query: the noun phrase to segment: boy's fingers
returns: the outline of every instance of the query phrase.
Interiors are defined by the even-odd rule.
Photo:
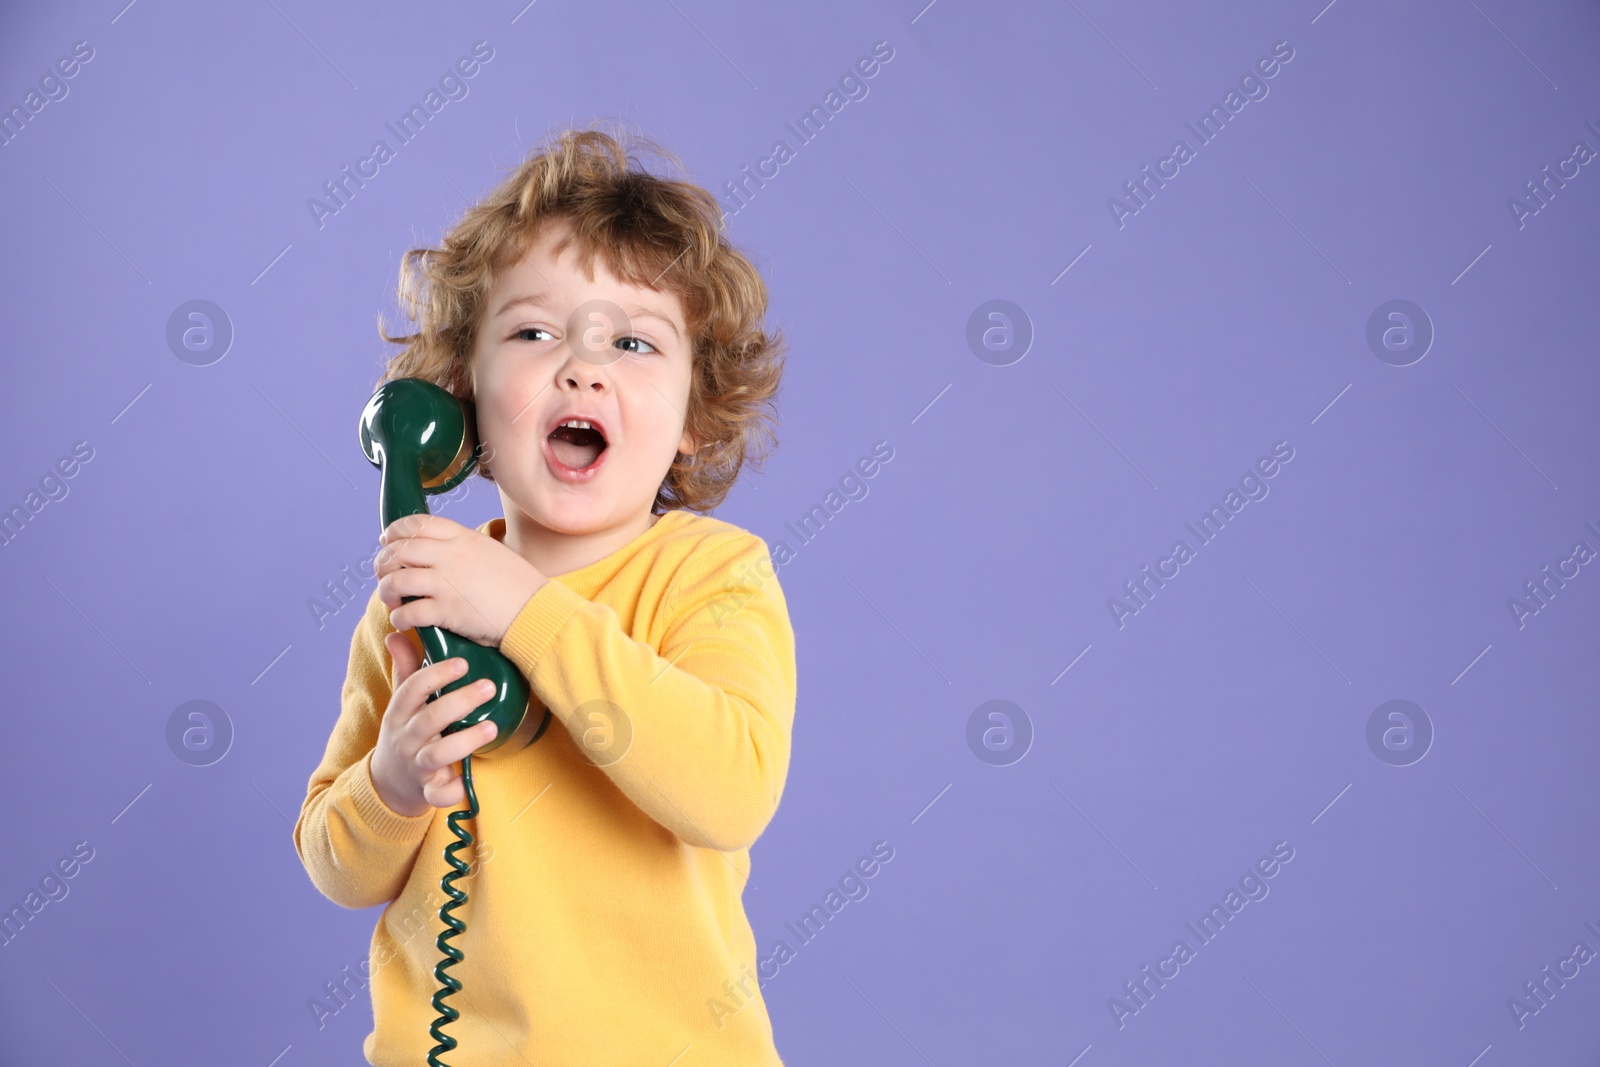
[[[446,727],[463,718],[490,695],[475,689],[473,685],[462,686],[430,701],[429,696],[458,678],[461,669],[457,660],[448,660],[419,670],[403,683],[404,688],[396,692],[399,724],[412,748],[419,749],[429,741],[438,738]]]
[[[442,754],[449,757],[448,764],[458,763],[463,757],[472,754],[494,737],[495,725],[492,721],[486,720],[469,728],[457,732],[441,740],[441,746],[447,746]]]
[[[425,794],[434,794],[446,786],[454,774],[453,767],[445,766],[434,771],[425,778],[423,787]]]
[[[465,756],[471,754],[492,739],[494,727],[493,721],[486,721],[428,743],[419,750],[417,760],[419,766],[430,773],[449,768]]]
[[[424,799],[432,806],[438,808],[454,808],[465,802],[465,789],[460,777],[456,776],[444,780],[438,784],[426,786]]]
[[[480,688],[481,680],[458,688],[434,701],[428,715],[427,728],[430,736],[441,733],[446,727],[462,718],[493,696],[493,688]]]
[[[428,696],[461,676],[465,666],[457,656],[417,669],[401,682],[407,688],[403,698],[414,716],[420,708],[425,707]],[[433,728],[429,733],[439,733],[438,728]]]
[[[407,639],[396,630],[385,636],[385,643],[390,652],[394,665],[396,687],[417,670],[420,664],[420,655]]]

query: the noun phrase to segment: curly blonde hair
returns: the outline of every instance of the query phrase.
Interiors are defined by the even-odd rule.
[[[619,281],[676,294],[684,310],[694,365],[684,424],[698,448],[694,454],[677,453],[652,505],[652,513],[678,508],[708,513],[723,501],[747,463],[758,470],[777,441],[772,403],[778,391],[787,347],[781,330],[764,330],[768,291],[755,266],[724,237],[720,205],[707,190],[689,181],[658,176],[644,169],[628,148],[649,151],[684,169],[676,156],[646,136],[624,129],[620,139],[593,126],[564,130],[535,146],[512,174],[466,212],[444,236],[439,248],[410,248],[401,259],[399,301],[418,332],[391,337],[378,317],[380,338],[404,347],[390,359],[379,382],[419,376],[472,404],[471,355],[495,271],[521,259],[547,221],[570,221],[578,257],[591,278],[596,255]]]

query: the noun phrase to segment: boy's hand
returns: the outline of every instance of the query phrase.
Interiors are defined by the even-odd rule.
[[[455,690],[428,704],[427,696],[460,677],[466,670],[465,660],[455,657],[419,670],[422,656],[403,634],[396,632],[386,635],[385,642],[395,665],[395,682],[390,702],[383,716],[369,769],[377,797],[393,812],[410,817],[424,814],[432,807],[455,807],[465,802],[465,787],[453,764],[494,738],[496,727],[491,719],[443,738],[441,731],[493,696],[494,684],[485,680]]]
[[[498,647],[503,635],[530,598],[550,580],[535,567],[496,539],[441,516],[421,514],[400,518],[386,528],[379,541],[385,546],[375,560],[379,599],[391,610],[391,624],[399,631],[426,625],[436,625],[485,646]],[[403,605],[406,595],[424,598]]]

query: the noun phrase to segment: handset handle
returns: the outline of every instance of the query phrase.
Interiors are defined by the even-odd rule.
[[[359,435],[364,454],[380,471],[380,517],[382,530],[405,516],[430,513],[425,497],[453,489],[472,472],[479,458],[480,446],[467,404],[432,383],[418,378],[402,378],[383,383],[362,411]],[[495,683],[496,694],[442,731],[445,736],[491,718],[497,726],[496,736],[473,753],[491,752],[507,741],[522,722],[530,703],[529,685],[519,669],[503,653],[438,626],[428,625],[414,628],[423,645],[425,666],[459,656],[467,662],[467,672],[427,698],[431,702],[444,694],[486,678]],[[550,717],[548,711],[528,745],[542,736]],[[403,603],[420,598],[404,596]]]

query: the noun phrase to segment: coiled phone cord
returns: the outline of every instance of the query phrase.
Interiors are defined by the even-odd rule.
[[[454,917],[453,911],[467,902],[467,894],[453,885],[455,881],[470,871],[469,865],[456,857],[456,852],[473,844],[473,836],[459,824],[467,818],[476,818],[479,810],[471,773],[471,753],[462,758],[462,778],[469,805],[467,809],[451,812],[447,819],[448,826],[458,839],[444,848],[445,861],[452,869],[444,875],[440,883],[442,891],[451,898],[439,909],[439,919],[448,927],[436,938],[436,946],[446,957],[434,968],[434,976],[444,986],[431,999],[434,1009],[441,1013],[429,1028],[430,1035],[437,1043],[427,1056],[428,1067],[448,1067],[437,1058],[440,1053],[451,1051],[457,1047],[457,1039],[442,1032],[442,1026],[459,1018],[459,1011],[444,1002],[444,998],[462,989],[461,981],[447,973],[447,969],[464,959],[464,952],[448,943],[449,939],[466,930],[465,922]]]

